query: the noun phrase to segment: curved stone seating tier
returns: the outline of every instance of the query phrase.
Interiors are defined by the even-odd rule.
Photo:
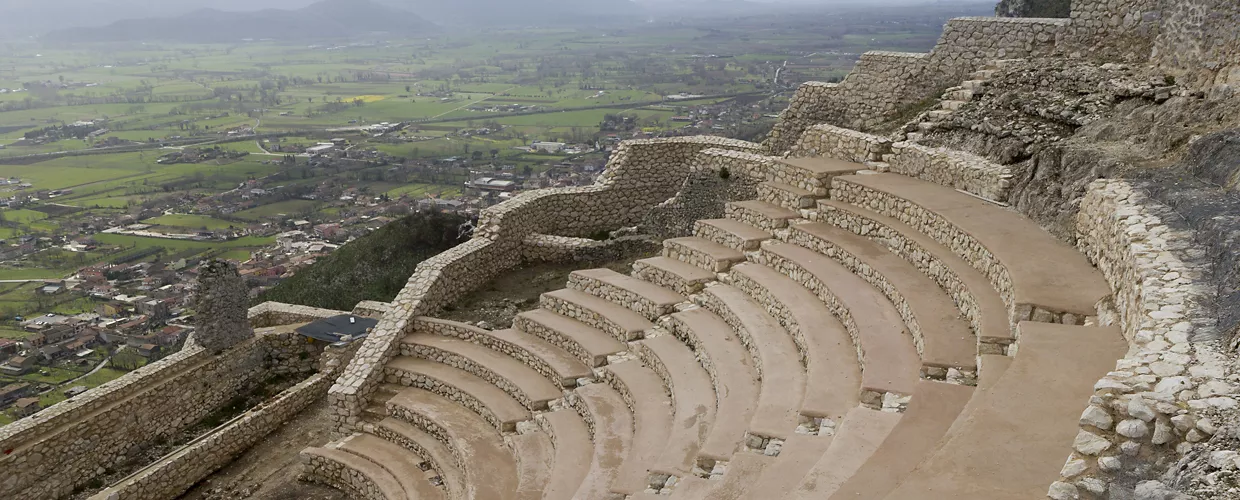
[[[615,389],[632,411],[634,433],[629,454],[616,474],[611,490],[622,495],[643,492],[648,486],[651,465],[657,460],[667,444],[673,422],[672,403],[658,374],[637,362],[612,363],[604,370],[601,378]]]
[[[628,457],[632,444],[634,424],[633,417],[621,396],[607,384],[590,384],[577,389],[569,401],[586,423],[592,437],[594,449],[590,469],[577,493],[576,498],[605,498],[610,490],[624,461]]]
[[[1020,349],[1010,365],[994,385],[980,390],[939,448],[902,480],[886,499],[952,498],[957,499],[1040,498],[1046,494],[1047,485],[1057,480],[1064,463],[1064,450],[1070,449],[1079,431],[1078,420],[1083,402],[1093,395],[1093,384],[1114,366],[1114,360],[1122,356],[1128,347],[1118,329],[1024,322],[1020,325]],[[1030,418],[1030,410],[1037,408],[1037,418]]]
[[[642,338],[646,330],[653,326],[651,322],[640,314],[623,306],[587,293],[570,289],[563,289],[543,294],[540,300],[542,308],[579,321],[605,332],[622,343]]]
[[[393,417],[387,417],[376,423],[372,431],[375,435],[404,447],[428,463],[432,470],[436,472],[449,493],[459,496],[465,489],[463,473],[457,465],[456,457],[447,446],[423,430],[406,421]]]
[[[616,303],[640,314],[652,321],[672,311],[675,305],[685,300],[684,296],[666,288],[607,269],[592,269],[588,270],[575,271],[569,275],[568,287]]]
[[[769,181],[759,184],[757,191],[760,200],[789,209],[794,210],[813,208],[816,198],[813,192],[785,183]]]
[[[752,500],[763,498],[779,498],[805,500],[816,500],[824,498],[837,489],[868,460],[903,418],[903,414],[878,411],[862,407],[852,409],[844,419],[830,445],[817,462],[801,480],[787,485],[787,489],[779,491],[780,496],[762,497],[758,491],[745,498]]]
[[[700,291],[705,284],[715,279],[714,273],[688,263],[662,256],[639,260],[634,263],[632,275],[639,278],[664,287],[686,296]]]
[[[652,483],[664,480],[671,476],[681,477],[691,472],[701,446],[706,440],[716,419],[716,396],[709,376],[699,364],[690,350],[673,337],[664,335],[645,339],[638,343],[637,354],[644,364],[657,373],[669,389],[674,407],[674,419],[666,446],[658,460],[650,467]]]
[[[355,434],[340,442],[337,449],[359,456],[379,465],[395,479],[405,493],[405,498],[420,500],[436,500],[445,498],[443,490],[429,482],[424,472],[416,465],[420,460],[412,456],[409,451],[391,442],[370,434]]]
[[[571,318],[566,317],[546,309],[537,309],[519,314],[514,320],[514,327],[529,336],[539,338],[552,345],[559,347],[590,367],[598,367],[606,363],[608,356],[627,350],[627,345],[603,331]]]
[[[351,493],[355,498],[371,500],[406,500],[410,498],[395,477],[380,465],[362,457],[344,451],[328,448],[310,448],[300,452],[306,462],[316,469],[324,472],[307,476],[310,480],[323,483],[340,490]]]
[[[504,500],[515,498],[519,486],[515,460],[499,433],[478,415],[446,398],[424,390],[409,388],[397,393],[387,404],[389,412],[395,417],[411,423],[433,436],[450,449],[465,476],[463,498]]]
[[[763,473],[768,467],[772,467],[778,461],[778,457],[754,453],[744,452],[736,455],[726,466],[726,472],[720,476],[709,479],[693,476],[688,476],[677,483],[668,500],[689,499],[731,500],[736,498],[750,487]]]
[[[536,419],[555,445],[554,468],[544,492],[544,498],[548,500],[573,500],[590,468],[594,451],[587,426],[573,409],[565,409],[541,414]]]
[[[852,205],[833,200],[820,200],[815,218],[829,224],[884,243],[895,253],[933,279],[953,298],[958,308],[969,321],[980,343],[978,352],[986,354],[1003,354],[1014,340],[1013,325],[1009,319],[1010,314],[1007,307],[987,277],[948,248],[932,238],[895,219]]]
[[[806,380],[805,369],[799,361],[800,355],[792,338],[762,307],[755,303],[742,291],[730,285],[719,284],[707,287],[698,297],[704,307],[712,311],[730,325],[745,345],[754,361],[760,378],[757,406],[749,426],[749,446],[753,448],[765,448],[765,439],[785,439],[795,431],[799,421],[798,413],[805,390]]]
[[[857,406],[860,397],[861,371],[857,361],[856,350],[846,329],[819,298],[788,277],[766,266],[751,264],[743,264],[733,268],[730,274],[730,281],[760,304],[791,334],[806,367],[807,382],[800,409],[801,415],[813,419],[827,419],[836,424],[851,408]],[[815,427],[823,422],[814,422]]]
[[[670,315],[665,327],[696,353],[696,360],[708,373],[713,384],[718,412],[714,423],[699,453],[699,461],[726,461],[741,447],[758,403],[759,384],[758,373],[751,360],[749,353],[728,324],[706,309],[697,308]]]
[[[887,437],[863,465],[844,482],[829,499],[882,498],[934,448],[961,413],[975,390],[971,387],[932,381],[921,381],[903,416]]]
[[[740,221],[731,219],[711,219],[696,221],[694,234],[699,237],[738,251],[753,251],[758,249],[762,241],[768,240],[773,237],[770,233]]]
[[[404,356],[400,356],[389,361],[385,367],[389,383],[398,383],[402,385],[421,388],[452,400],[472,410],[501,432],[515,432],[516,423],[530,419],[530,412],[516,400],[502,390],[480,378],[462,370],[436,362]]]
[[[878,243],[827,224],[811,223],[794,225],[786,241],[814,250],[836,260],[879,290],[893,303],[911,332],[924,366],[929,370],[940,368],[931,377],[938,379],[946,377],[948,369],[954,368],[972,372],[976,371],[977,342],[967,322],[961,316],[953,301],[937,284],[906,261]]]
[[[540,500],[544,498],[544,489],[551,479],[553,471],[555,455],[555,447],[548,435],[540,430],[531,430],[525,433],[507,436],[506,440],[517,461],[518,487],[516,495],[519,500]]]
[[[760,476],[743,488],[738,488],[735,492],[724,490],[719,492],[729,498],[751,498],[757,500],[772,498],[781,498],[797,485],[819,461],[829,448],[835,436],[825,434],[823,435],[795,435],[786,440],[777,459],[768,465]]]
[[[477,344],[454,338],[425,334],[412,334],[405,338],[401,347],[402,355],[433,361],[466,371],[503,390],[530,410],[546,409],[549,401],[562,397],[561,389],[531,368],[517,360]]]
[[[668,258],[684,262],[711,272],[724,272],[733,264],[742,262],[746,259],[742,252],[702,238],[693,237],[665,239],[663,255]]]
[[[574,387],[578,378],[589,378],[593,376],[591,368],[564,350],[536,336],[525,334],[514,329],[494,330],[486,330],[462,323],[423,317],[418,319],[415,327],[422,333],[437,333],[476,343],[493,350],[501,352],[524,363],[564,388]]]
[[[800,246],[783,243],[766,243],[756,260],[791,278],[818,296],[847,329],[853,340],[861,370],[861,397],[863,403],[876,407],[882,406],[885,395],[904,396],[911,395],[919,378],[921,362],[912,341],[898,312],[883,294],[830,258]]]
[[[787,208],[761,200],[753,200],[741,202],[730,202],[725,207],[725,214],[728,219],[740,221],[765,231],[773,231],[787,227],[790,221],[800,218],[800,214]]]
[[[869,168],[861,164],[853,162],[831,158],[813,157],[802,157],[800,158],[779,158],[775,161],[770,174],[772,181],[791,185],[808,192],[815,198],[824,198],[828,196],[831,185],[831,179],[838,176],[851,174]]]
[[[1081,324],[1088,318],[1096,315],[1096,305],[1111,293],[1100,272],[1088,262],[1084,255],[1045,232],[1036,223],[1016,212],[999,208],[991,203],[940,185],[900,175],[874,173],[833,178],[832,197],[902,221],[947,246],[988,277],[1015,314],[1015,319],[1074,324]]]

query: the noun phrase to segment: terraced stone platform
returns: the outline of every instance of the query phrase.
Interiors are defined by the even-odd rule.
[[[1108,286],[1082,256],[1013,211],[949,188],[837,160],[780,160],[757,199],[728,204],[725,218],[697,222],[694,236],[666,240],[664,256],[638,261],[630,276],[603,269],[573,272],[565,289],[544,294],[539,309],[520,314],[511,329],[491,332],[443,320],[418,318],[397,356],[385,366],[388,389],[359,433],[305,455],[325,481],[371,499],[655,499],[818,499],[1037,498],[1062,467],[1095,380],[1110,370],[1127,345],[1117,329],[1092,326],[1095,303],[1107,297]]]

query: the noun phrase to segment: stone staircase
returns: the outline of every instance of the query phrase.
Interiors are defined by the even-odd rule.
[[[983,93],[991,78],[1000,70],[1013,63],[1023,61],[1019,59],[993,60],[981,69],[971,74],[969,79],[964,81],[958,86],[948,88],[941,96],[936,109],[929,110],[921,113],[902,128],[896,139],[911,142],[918,142],[928,133],[939,129],[942,123],[947,121],[963,106]]]
[[[543,295],[539,309],[519,315],[510,330],[490,331],[448,321],[419,317],[395,358],[385,366],[386,384],[376,395],[359,433],[303,453],[308,477],[368,499],[815,499],[1040,498],[1057,478],[1095,381],[1109,371],[1128,346],[1116,328],[1095,327],[1095,304],[1109,295],[1108,285],[1083,256],[1017,213],[950,188],[895,174],[874,172],[865,165],[821,158],[778,159],[757,199],[727,204],[725,219],[697,221],[694,236],[664,241],[664,255],[635,262],[630,276],[603,269],[572,272],[566,288]]]

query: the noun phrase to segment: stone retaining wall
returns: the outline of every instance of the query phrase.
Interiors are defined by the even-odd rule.
[[[160,460],[156,465],[149,467],[94,496],[91,500],[162,500],[177,497],[203,478],[229,463],[238,455],[252,446],[272,431],[281,426],[325,393],[333,378],[330,374],[317,374],[284,391],[271,400],[249,411],[213,432],[194,441]]]
[[[1240,24],[1240,3],[1233,0],[1163,0],[1161,33],[1154,41],[1152,57],[1154,62],[1178,76],[1177,84],[1206,87],[1227,85],[1234,89],[1240,86]]]
[[[388,500],[382,490],[369,478],[353,468],[321,456],[313,454],[309,454],[302,457],[305,470],[302,476],[305,480],[321,483],[341,491],[350,493],[355,498],[370,500]]]
[[[1073,0],[1071,10],[1071,28],[1063,52],[1076,57],[1086,57],[1111,62],[1125,61],[1142,62],[1149,58],[1153,42],[1159,32],[1163,5],[1176,3],[1184,0]]]
[[[1192,232],[1176,229],[1179,216],[1167,207],[1152,201],[1125,180],[1096,180],[1082,202],[1078,220],[1078,246],[1101,271],[1116,294],[1112,314],[1099,314],[1104,323],[1118,322],[1131,346],[1128,356],[1118,361],[1115,369],[1095,385],[1095,394],[1080,420],[1081,429],[1060,480],[1050,489],[1051,498],[1102,498],[1109,489],[1129,487],[1124,479],[1142,476],[1141,464],[1153,463],[1160,457],[1183,455],[1216,431],[1209,414],[1237,407],[1236,388],[1224,381],[1229,364],[1214,344],[1190,342],[1195,336],[1212,337],[1215,322],[1206,305],[1214,291],[1203,281],[1210,268],[1204,252],[1195,248]]]
[[[594,186],[538,190],[521,194],[513,199],[483,211],[474,239],[421,263],[344,372],[329,391],[334,429],[340,434],[357,428],[369,396],[383,379],[383,365],[400,351],[400,340],[408,331],[413,318],[436,310],[519,264],[526,239],[533,234],[576,237],[635,225],[655,206],[674,196],[691,171],[698,153],[708,149],[726,149],[756,153],[762,147],[745,141],[701,136],[623,142],[614,152],[604,172]]]
[[[521,248],[522,257],[527,261],[560,262],[601,262],[621,259],[627,255],[656,253],[661,246],[659,241],[645,235],[626,236],[605,240],[541,234],[536,233],[526,237]]]
[[[1012,174],[1010,168],[965,152],[943,148],[933,148],[909,142],[893,142],[887,138],[826,124],[819,124],[808,129],[790,152],[791,157],[826,157],[868,164],[877,170],[894,172],[965,191],[987,199],[1002,202],[1007,200],[1011,187]]]

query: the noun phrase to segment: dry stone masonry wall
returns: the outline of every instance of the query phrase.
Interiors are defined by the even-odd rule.
[[[306,306],[272,302],[265,302],[249,309],[247,314],[249,323],[253,328],[261,328],[310,322],[339,315],[348,314],[348,312],[325,309]]]
[[[236,265],[228,261],[220,260],[213,260],[201,266],[198,281],[196,308],[196,339],[209,353],[218,354],[245,340],[253,337],[253,331],[247,316],[248,289],[239,274]]]
[[[1151,200],[1125,180],[1096,180],[1082,203],[1078,219],[1079,247],[1102,272],[1114,291],[1113,314],[1101,313],[1102,321],[1119,321],[1131,347],[1127,356],[1117,362],[1116,368],[1094,386],[1095,392],[1080,420],[1081,429],[1059,481],[1050,488],[1051,498],[1105,498],[1110,490],[1131,488],[1141,463],[1165,466],[1217,431],[1211,415],[1238,407],[1234,379],[1228,376],[1229,363],[1214,344],[1192,342],[1196,336],[1212,337],[1216,322],[1206,306],[1213,291],[1203,283],[1209,267],[1204,251],[1194,248],[1193,235],[1170,224],[1178,217],[1172,210]]]
[[[1227,85],[1232,88],[1240,87],[1240,28],[1240,4],[1232,0],[1164,0],[1161,34],[1155,39],[1152,58],[1156,63],[1183,78],[1182,84],[1193,84],[1206,87]]]

